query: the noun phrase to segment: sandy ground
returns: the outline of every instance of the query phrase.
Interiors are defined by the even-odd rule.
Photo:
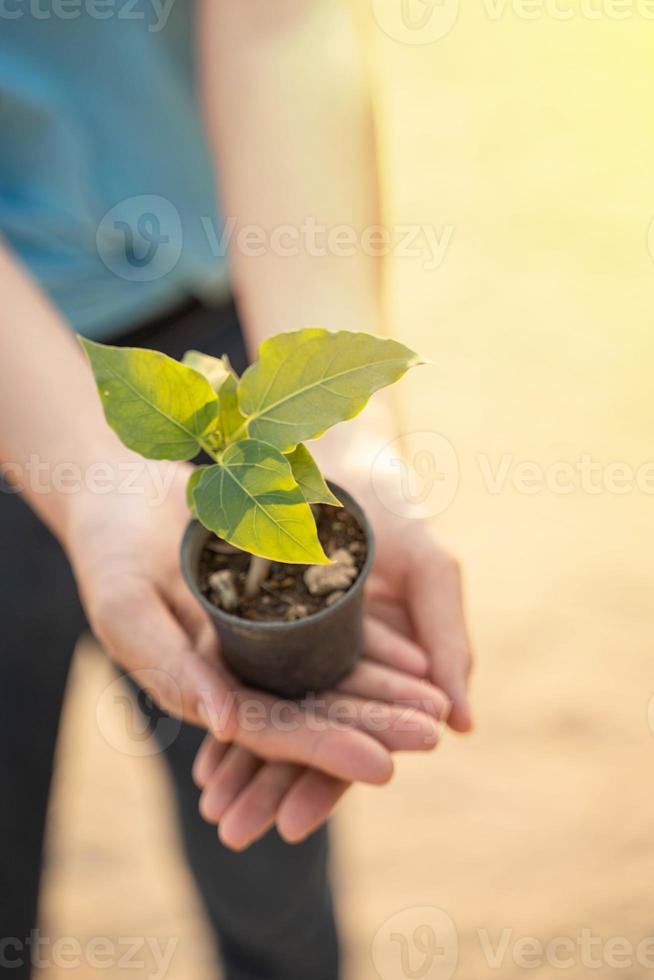
[[[654,687],[652,662],[654,565],[651,556],[653,495],[652,400],[654,266],[646,244],[652,214],[651,55],[640,15],[590,18],[573,4],[571,19],[517,16],[514,6],[493,14],[482,4],[463,4],[449,33],[430,44],[400,42],[389,6],[373,3],[367,12],[372,67],[376,73],[389,222],[431,224],[448,239],[438,266],[425,269],[424,257],[396,256],[390,264],[388,307],[396,334],[431,357],[435,364],[402,385],[403,432],[423,431],[411,444],[432,454],[444,475],[431,496],[437,528],[466,564],[472,630],[479,660],[475,681],[478,729],[470,739],[447,737],[435,755],[403,758],[391,788],[354,790],[340,809],[336,829],[341,906],[349,980],[547,976],[646,978],[654,967],[654,944],[637,947],[654,929],[651,900],[654,865],[652,772],[654,739],[647,716]],[[216,975],[202,917],[170,821],[167,787],[157,759],[126,756],[96,725],[96,701],[111,677],[97,652],[81,650],[70,691],[53,814],[43,920],[54,935],[179,937],[168,980],[205,980]],[[585,478],[576,468],[585,454],[598,464]],[[63,980],[71,971],[51,969],[48,980]],[[370,8],[383,20],[387,34],[370,19]]]

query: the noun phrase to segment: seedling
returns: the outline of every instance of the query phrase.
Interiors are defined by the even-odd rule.
[[[188,480],[187,497],[190,510],[209,531],[254,557],[250,567],[249,592],[264,575],[266,561],[323,565],[329,562],[318,537],[311,504],[341,505],[328,487],[305,442],[320,437],[329,427],[358,415],[374,392],[398,380],[408,368],[421,362],[416,354],[398,342],[363,333],[331,332],[319,327],[276,335],[260,344],[259,359],[238,378],[226,356],[217,358],[189,350],[180,363],[162,353],[146,349],[110,346],[79,338],[91,364],[107,421],[125,445],[148,459],[181,461],[194,459],[202,450],[213,462],[196,467]]]

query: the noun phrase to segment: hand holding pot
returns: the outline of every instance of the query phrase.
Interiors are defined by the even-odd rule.
[[[201,813],[208,821],[218,825],[222,842],[237,850],[247,847],[275,825],[283,838],[292,843],[302,840],[325,821],[350,784],[318,770],[286,763],[265,762],[239,745],[227,746],[208,734],[194,763],[194,778],[203,791],[200,806]],[[435,740],[426,736],[429,731],[428,716],[444,723],[450,704],[442,693],[426,680],[427,659],[419,649],[371,616],[366,623],[366,648],[364,658],[338,688],[325,696],[323,708],[348,703],[353,697],[370,706],[384,704],[385,726],[381,718],[376,735],[395,749],[429,750],[435,747]]]
[[[399,508],[384,506],[370,488],[367,471],[351,469],[338,477],[354,487],[373,523],[378,549],[368,584],[365,657],[338,688],[349,696],[388,702],[389,712],[412,703],[463,733],[472,727],[467,687],[473,659],[465,625],[460,572],[456,561],[441,548],[427,522],[415,516],[403,517]],[[208,735],[197,757],[193,775],[203,790],[201,810],[206,819],[218,824],[222,842],[239,849],[248,846],[275,824],[282,837],[291,842],[301,840],[325,821],[350,784],[323,772],[287,764],[267,763],[238,746],[228,747]],[[377,732],[389,749],[428,748],[436,743],[402,741],[402,731]],[[392,501],[393,486],[390,482],[383,499]],[[395,713],[396,727],[405,728]],[[435,684],[448,693],[446,699]],[[334,692],[327,697],[333,704]]]
[[[472,729],[472,717],[469,698],[469,681],[473,664],[472,649],[466,626],[461,570],[458,561],[438,541],[428,514],[417,504],[405,498],[398,468],[383,472],[378,462],[384,431],[360,427],[355,440],[344,443],[335,431],[333,440],[326,439],[316,455],[325,472],[350,490],[365,510],[375,535],[376,556],[366,589],[367,609],[376,622],[372,624],[379,660],[388,656],[401,637],[425,658],[427,676],[452,702],[447,722],[450,728],[462,734]]]
[[[90,623],[111,657],[168,712],[209,729],[220,741],[238,744],[263,759],[312,767],[338,779],[385,783],[392,774],[391,750],[436,742],[439,727],[427,714],[418,711],[410,732],[396,731],[393,705],[380,706],[381,718],[372,718],[366,708],[367,701],[356,691],[341,696],[348,724],[330,718],[317,732],[302,711],[295,716],[292,724],[279,723],[276,713],[279,699],[244,688],[221,664],[214,631],[205,614],[188,591],[179,570],[178,548],[188,517],[185,494],[188,466],[162,463],[143,468],[140,484],[127,493],[79,496],[71,510],[64,537]],[[247,716],[253,704],[259,712],[255,723]],[[153,473],[159,478],[153,486]]]

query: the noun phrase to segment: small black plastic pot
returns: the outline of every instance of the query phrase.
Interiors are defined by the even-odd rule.
[[[330,487],[345,507],[358,521],[366,536],[367,556],[358,576],[348,591],[332,605],[304,618],[290,622],[254,622],[228,613],[217,607],[206,598],[198,586],[198,570],[200,557],[207,539],[212,535],[196,520],[192,520],[186,529],[181,548],[182,571],[189,588],[211,617],[220,639],[222,656],[232,671],[248,684],[288,698],[299,698],[310,692],[316,692],[330,687],[351,670],[362,653],[364,584],[371,568],[374,552],[373,534],[364,512],[357,502],[338,485],[330,483]]]

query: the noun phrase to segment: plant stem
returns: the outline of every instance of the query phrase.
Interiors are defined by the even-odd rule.
[[[248,436],[247,425],[250,418],[246,418],[234,432],[227,438],[226,443],[227,446],[232,444]]]
[[[215,462],[219,462],[222,454],[219,450],[214,450],[205,440],[201,440],[200,443],[202,450]]]
[[[253,555],[251,556],[245,583],[244,593],[247,598],[252,598],[257,592],[261,584],[266,577],[272,563],[270,560],[257,556]]]

